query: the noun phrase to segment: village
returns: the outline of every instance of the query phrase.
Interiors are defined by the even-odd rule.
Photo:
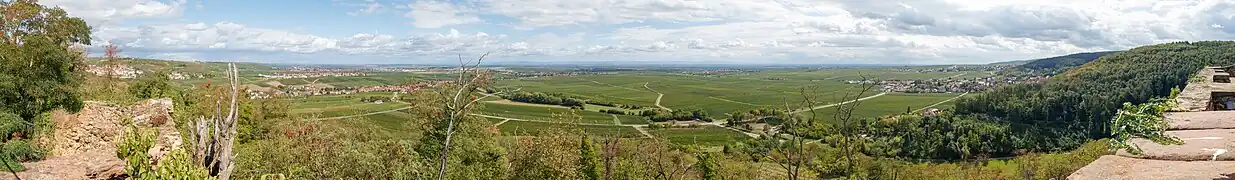
[[[919,80],[885,80],[877,82],[885,91],[892,92],[917,93],[946,93],[969,92],[977,92],[1008,84],[1018,84],[1040,82],[1049,77],[1043,76],[1034,76],[1030,77],[990,77],[967,79],[941,79]],[[873,83],[873,81],[850,81],[845,83],[854,84]]]

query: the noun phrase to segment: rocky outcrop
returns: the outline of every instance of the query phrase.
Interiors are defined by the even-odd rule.
[[[1175,100],[1179,103],[1177,107],[1173,108],[1172,111],[1185,112],[1197,112],[1211,110],[1209,107],[1214,97],[1214,92],[1235,92],[1235,83],[1223,82],[1215,82],[1214,75],[1220,75],[1229,76],[1229,72],[1221,68],[1215,67],[1207,67],[1199,71],[1194,75],[1196,79],[1189,82],[1181,91],[1178,95]]]
[[[25,163],[29,170],[19,173],[25,179],[108,179],[124,176],[124,162],[115,155],[115,144],[125,134],[126,124],[155,129],[159,132],[155,146],[149,150],[152,161],[157,161],[173,149],[182,146],[183,142],[171,115],[174,110],[172,100],[164,98],[145,100],[128,107],[121,107],[113,104],[98,102],[85,102],[85,107],[78,113],[54,112],[55,130],[51,138],[39,140],[51,151],[49,157],[37,162]],[[6,178],[0,175],[0,179]]]
[[[1235,149],[1235,129],[1213,129],[1209,130],[1192,130],[1168,131],[1166,134],[1177,137],[1185,142],[1181,145],[1161,145],[1145,139],[1133,139],[1128,142],[1135,144],[1143,150],[1142,155],[1134,155],[1121,151],[1116,154],[1121,156],[1147,159],[1184,161],[1235,161],[1235,152],[1227,152]]]
[[[1104,156],[1073,173],[1068,179],[1224,179],[1235,179],[1235,152],[1229,152],[1235,150],[1235,111],[1202,111],[1200,112],[1172,112],[1165,114],[1164,120],[1170,125],[1166,134],[1180,138],[1185,143],[1181,145],[1166,145],[1158,144],[1146,139],[1130,139],[1129,143],[1136,144],[1144,152],[1140,155],[1134,155],[1122,150],[1114,155]]]
[[[1100,158],[1070,175],[1067,179],[1078,180],[1128,180],[1151,179],[1168,179],[1191,180],[1195,179],[1200,180],[1235,178],[1235,161],[1175,161],[1132,158],[1112,155],[1107,155]]]
[[[1168,122],[1171,130],[1189,130],[1212,129],[1235,129],[1235,111],[1205,111],[1201,112],[1169,112],[1165,114],[1164,120]]]

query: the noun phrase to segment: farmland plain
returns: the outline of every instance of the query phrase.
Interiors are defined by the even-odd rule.
[[[847,82],[860,80],[975,78],[990,74],[982,71],[956,72],[930,72],[898,71],[883,69],[771,69],[753,72],[690,73],[665,71],[626,71],[611,74],[531,77],[504,77],[497,80],[495,86],[529,92],[557,93],[590,100],[646,107],[641,109],[627,109],[593,105],[587,105],[582,109],[573,109],[563,106],[521,103],[494,97],[483,99],[474,114],[484,115],[483,119],[496,125],[503,135],[536,135],[552,129],[573,129],[596,136],[613,136],[629,138],[645,138],[649,135],[679,144],[691,144],[714,147],[750,137],[737,131],[709,125],[687,128],[647,129],[648,120],[642,116],[606,114],[599,110],[620,110],[631,113],[654,108],[658,105],[674,110],[702,109],[715,119],[727,119],[728,113],[763,108],[784,109],[787,105],[799,110],[807,105],[798,104],[804,93],[817,99],[816,106],[841,102],[844,96],[857,96],[860,85]],[[357,94],[300,97],[283,99],[291,104],[292,114],[297,116],[319,118],[383,112],[356,118],[348,118],[349,123],[368,123],[389,131],[408,131],[407,119],[412,117],[407,110],[384,112],[408,106],[400,101],[380,104],[359,101],[366,96],[390,97],[390,93],[362,93]],[[877,90],[862,95],[869,98],[863,100],[854,115],[865,118],[914,112],[930,107],[944,109],[951,107],[951,100],[964,94],[960,93],[887,93]],[[421,82],[434,79],[418,77],[424,75],[388,73],[362,77],[335,77],[310,79],[283,79],[278,81],[290,84],[322,83],[338,86],[366,86]],[[829,122],[834,108],[819,108],[813,114],[814,120]],[[801,111],[800,115],[812,117],[811,111]],[[647,136],[640,132],[639,127],[648,131]]]

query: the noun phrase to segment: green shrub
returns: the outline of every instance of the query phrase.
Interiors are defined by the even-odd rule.
[[[157,135],[157,131],[147,130],[134,126],[130,126],[125,130],[125,134],[117,145],[116,156],[126,162],[125,172],[131,177],[140,178],[148,176],[154,176],[153,168],[148,163],[149,159],[148,150],[155,145],[155,138]]]
[[[1165,133],[1169,125],[1163,118],[1165,111],[1178,105],[1174,100],[1180,91],[1177,87],[1171,90],[1171,95],[1165,98],[1155,98],[1149,102],[1137,105],[1133,105],[1129,102],[1124,103],[1122,107],[1111,121],[1110,129],[1112,138],[1110,142],[1110,147],[1114,150],[1126,149],[1129,153],[1138,155],[1142,153],[1141,149],[1137,145],[1126,142],[1133,138],[1145,138],[1159,144],[1169,145],[1178,144],[1183,144],[1183,141],[1176,137],[1171,136]]]
[[[153,72],[145,74],[129,87],[130,94],[139,99],[171,97],[173,88],[169,82],[171,80],[165,72]]]
[[[116,155],[126,162],[125,172],[132,179],[148,180],[165,179],[178,179],[211,180],[216,178],[210,176],[208,171],[203,167],[193,163],[190,156],[185,149],[174,149],[163,157],[158,163],[151,164],[148,150],[156,144],[155,138],[158,136],[157,130],[140,128],[135,126],[129,126],[126,130],[125,134],[117,145]]]

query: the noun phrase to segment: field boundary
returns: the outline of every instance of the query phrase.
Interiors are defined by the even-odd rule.
[[[855,102],[862,101],[878,97],[888,94],[888,92],[882,92],[882,93],[853,100],[837,103],[819,106],[814,107],[806,109],[796,110],[789,113],[791,114],[795,114],[807,111],[814,110],[831,107],[846,104]]]
[[[642,90],[633,89],[633,88],[619,86],[611,84],[599,82],[594,80],[586,79],[579,77],[574,77],[577,79],[588,81],[598,84],[603,85],[619,88],[634,91],[641,92]]]
[[[708,96],[708,98],[714,99],[727,102],[733,103],[746,105],[753,106],[770,106],[768,105],[762,105],[749,103],[736,101],[727,99],[725,99],[713,96]]]
[[[331,117],[320,118],[304,120],[304,122],[316,121],[333,120],[344,119],[358,117],[368,116],[372,115],[388,113],[412,108],[413,107],[410,106],[406,107],[394,109],[382,111],[368,113],[352,115],[341,116]]]
[[[969,92],[965,92],[955,97],[942,101],[936,103],[919,109],[912,111],[914,112],[918,112],[926,109],[946,103],[960,98],[968,94],[969,94]]]
[[[631,127],[635,129],[643,134],[649,138],[655,137],[641,128],[648,125],[632,125],[610,124],[601,124],[589,123],[567,122],[550,121],[540,120],[532,120],[513,118],[496,116],[480,114],[472,113],[468,115],[499,119],[503,119],[503,121],[498,123],[501,124],[510,121],[536,122],[547,123],[570,124],[580,125],[599,126],[606,126],[627,127]]]

